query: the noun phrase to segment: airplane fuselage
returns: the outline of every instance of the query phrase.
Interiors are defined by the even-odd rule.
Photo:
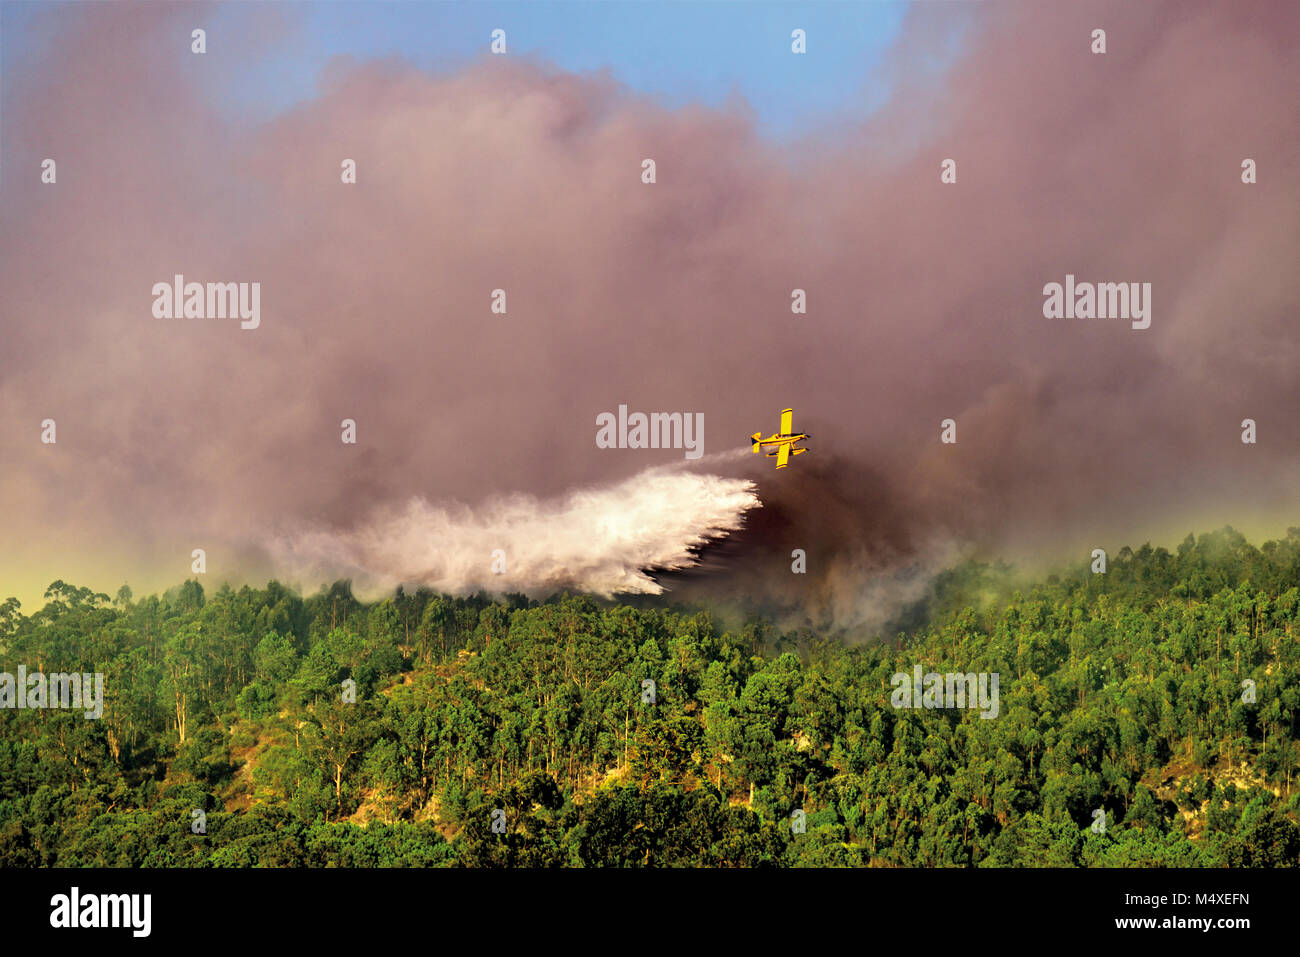
[[[792,428],[793,409],[788,408],[781,411],[781,431],[764,438],[760,432],[753,433],[750,437],[753,453],[758,454],[760,449],[764,449],[767,456],[777,458],[776,469],[785,468],[790,457],[807,452],[807,448],[796,448],[794,444],[809,437],[810,433],[793,433]]]

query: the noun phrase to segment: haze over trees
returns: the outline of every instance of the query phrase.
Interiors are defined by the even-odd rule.
[[[305,599],[278,583],[208,593],[196,580],[138,601],[125,586],[114,599],[59,581],[49,586],[47,606],[27,617],[12,599],[0,605],[0,670],[104,672],[106,697],[102,720],[63,710],[0,710],[0,866],[1294,866],[1300,862],[1300,746],[1296,742],[1300,529],[1257,549],[1227,528],[1177,547],[1119,551],[1103,576],[1078,569],[1026,586],[1004,569],[966,563],[938,578],[917,630],[853,648],[807,629],[785,634],[758,620],[726,632],[703,610],[645,610],[568,594],[537,604],[520,596],[453,598],[420,589],[365,605],[341,581]],[[977,710],[904,710],[890,706],[891,676],[920,664],[926,671],[999,673],[999,717],[984,721]]]

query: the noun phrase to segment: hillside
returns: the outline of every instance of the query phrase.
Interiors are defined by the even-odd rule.
[[[1028,585],[1004,569],[968,563],[939,577],[917,632],[850,648],[810,629],[784,634],[756,621],[733,633],[721,631],[705,610],[642,610],[570,595],[549,600],[452,598],[421,590],[365,605],[342,582],[305,599],[278,584],[206,594],[197,581],[136,601],[125,587],[115,599],[56,581],[44,608],[26,617],[12,600],[0,607],[0,670],[103,672],[106,684],[102,719],[55,709],[0,711],[0,866],[318,866],[675,865],[720,866],[1293,866],[1300,863],[1297,615],[1300,611],[1300,528],[1258,549],[1228,528],[1167,550],[1146,546],[1113,555],[1106,575],[1079,568]],[[917,664],[926,672],[999,675],[996,718],[972,708],[897,708],[891,702],[896,672],[911,676]]]

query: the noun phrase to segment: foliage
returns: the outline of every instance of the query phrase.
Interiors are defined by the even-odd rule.
[[[1005,568],[968,563],[940,576],[909,631],[855,647],[753,621],[736,633],[720,629],[707,611],[634,608],[566,594],[538,604],[519,596],[453,598],[418,589],[366,605],[341,581],[306,600],[273,580],[265,589],[222,587],[209,597],[198,581],[136,601],[126,587],[115,598],[55,581],[41,610],[25,617],[12,599],[0,606],[0,644],[8,670],[103,672],[106,698],[100,721],[64,710],[0,710],[0,866],[1294,866],[1300,862],[1300,797],[1292,793],[1300,752],[1296,742],[1300,529],[1257,550],[1230,528],[1166,549],[1122,549],[1102,576],[1083,567],[1028,585]],[[890,705],[891,677],[920,663],[926,671],[1000,674],[1000,712],[992,721],[973,710],[905,710]],[[356,682],[355,704],[341,694],[346,680]],[[205,813],[203,834],[192,831],[195,810]],[[1242,699],[1246,679],[1255,683],[1255,702]]]

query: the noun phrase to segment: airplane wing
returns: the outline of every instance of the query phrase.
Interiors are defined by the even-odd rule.
[[[792,409],[787,408],[782,411],[781,415],[780,434],[785,435],[792,434]]]
[[[790,445],[784,443],[778,451],[776,467],[778,469],[783,468],[787,466],[790,454]]]

